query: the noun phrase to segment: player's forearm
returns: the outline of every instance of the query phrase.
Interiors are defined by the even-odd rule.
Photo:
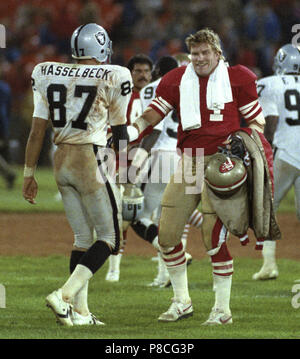
[[[140,147],[142,148],[149,153],[157,141],[161,133],[161,131],[154,129],[150,135],[144,138],[142,142],[141,143]]]
[[[266,119],[266,125],[264,130],[264,134],[269,143],[272,145],[273,140],[274,138],[274,134],[276,130],[279,118],[276,116],[267,116]]]
[[[39,157],[40,154],[43,141],[39,138],[33,135],[30,135],[30,136],[27,143],[25,155],[25,161],[24,176],[28,177],[33,176]]]
[[[152,148],[155,144],[161,133],[161,131],[154,129],[152,133],[144,138],[141,143],[139,148],[136,149],[136,152],[132,161],[131,167],[132,166],[133,166],[140,169],[145,162]]]
[[[25,156],[24,177],[30,177],[34,175],[34,173],[40,154],[44,139],[44,138],[46,127],[42,126],[43,127],[33,126],[30,132],[26,147],[25,154]]]
[[[162,120],[162,116],[152,109],[151,109],[144,111],[143,115],[136,120],[133,125],[128,126],[127,131],[128,129],[129,140],[130,142],[135,141],[139,142],[143,138],[148,135],[152,132],[154,127]]]

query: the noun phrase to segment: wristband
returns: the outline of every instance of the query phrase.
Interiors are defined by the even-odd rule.
[[[137,139],[139,136],[139,132],[137,128],[131,125],[130,125],[128,126],[127,127],[127,131],[129,138],[129,142],[133,142],[133,141],[137,140]]]
[[[35,172],[36,166],[34,167],[27,167],[25,164],[24,168],[24,172],[23,176],[26,177],[33,177]]]

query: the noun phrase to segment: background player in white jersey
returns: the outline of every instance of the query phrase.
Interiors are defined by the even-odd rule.
[[[274,208],[277,210],[281,201],[293,185],[294,186],[297,217],[300,221],[300,148],[299,144],[300,134],[300,54],[298,49],[291,44],[287,44],[278,50],[274,60],[274,67],[275,75],[260,79],[257,84],[259,99],[266,122],[265,135],[268,140],[274,146]],[[253,279],[270,279],[278,277],[278,269],[276,263],[276,241],[265,240],[263,250],[263,265],[259,272],[253,274]]]
[[[132,227],[139,236],[153,245],[158,250],[158,223],[161,209],[160,203],[162,199],[163,193],[170,178],[174,173],[180,158],[177,154],[176,148],[177,142],[177,134],[178,120],[175,112],[171,111],[154,129],[151,135],[144,139],[140,147],[147,151],[143,154],[151,153],[149,159],[149,172],[147,165],[145,176],[142,180],[141,187],[145,196],[144,209],[142,216]],[[144,111],[155,97],[155,91],[163,75],[164,75],[181,64],[174,57],[168,56],[164,56],[159,59],[155,66],[153,73],[155,80],[141,90],[140,95],[143,111]],[[158,251],[158,273],[151,286],[165,287],[171,284],[168,273],[160,252]],[[202,219],[202,214],[196,209],[191,218],[191,222],[187,224],[183,236],[184,247],[185,246],[189,227],[191,223],[199,225],[201,225]],[[143,161],[143,157],[134,159],[132,164],[139,168]],[[192,260],[192,256],[187,253],[187,258],[189,264]],[[184,54],[180,54],[181,59],[185,58]]]
[[[132,80],[129,70],[121,66],[109,65],[112,49],[109,37],[105,29],[96,24],[85,24],[74,30],[71,40],[72,56],[78,63],[72,64],[49,62],[41,63],[35,67],[32,76],[34,100],[34,110],[32,126],[26,148],[23,193],[25,199],[34,205],[38,187],[34,175],[49,118],[51,120],[54,132],[54,142],[57,146],[54,158],[54,171],[56,182],[61,193],[67,217],[74,233],[74,245],[70,260],[70,269],[71,275],[64,285],[46,298],[47,305],[52,309],[59,322],[65,325],[103,324],[90,313],[87,300],[89,280],[104,263],[109,256],[119,250],[121,236],[120,229],[122,225],[121,206],[121,198],[118,187],[111,179],[103,163],[104,151],[106,145],[107,125],[111,126],[115,149],[119,151],[119,140],[127,140],[126,112],[132,86]],[[97,232],[97,239],[94,243],[93,231]]]
[[[140,92],[142,88],[148,84],[151,80],[151,73],[153,64],[151,59],[147,55],[143,54],[137,54],[131,58],[128,62],[127,67],[132,75],[133,87],[130,99],[128,104],[126,116],[128,125],[134,123],[137,118],[142,115],[142,106],[140,96]],[[109,263],[107,273],[105,279],[111,282],[118,282],[120,277],[120,265],[123,254],[126,246],[127,236],[127,231],[131,223],[123,218],[123,226],[122,231],[123,241],[118,254],[113,255],[109,256],[108,265]],[[128,184],[123,184],[124,191],[127,192],[128,188]]]

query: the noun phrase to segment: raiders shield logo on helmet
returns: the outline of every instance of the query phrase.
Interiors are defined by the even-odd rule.
[[[280,52],[279,50],[278,57],[279,62],[283,62],[285,59],[287,55],[286,52],[285,53],[282,49]]]
[[[103,32],[99,31],[99,32],[95,34],[96,39],[101,46],[103,46],[105,43],[105,34]]]

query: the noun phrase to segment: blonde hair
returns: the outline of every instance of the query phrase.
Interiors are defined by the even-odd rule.
[[[224,59],[222,52],[220,39],[217,33],[216,33],[212,30],[208,28],[203,28],[205,29],[200,30],[194,34],[190,34],[185,40],[185,42],[189,51],[190,51],[192,46],[196,44],[205,43],[209,44],[214,51],[220,55],[220,59]]]

